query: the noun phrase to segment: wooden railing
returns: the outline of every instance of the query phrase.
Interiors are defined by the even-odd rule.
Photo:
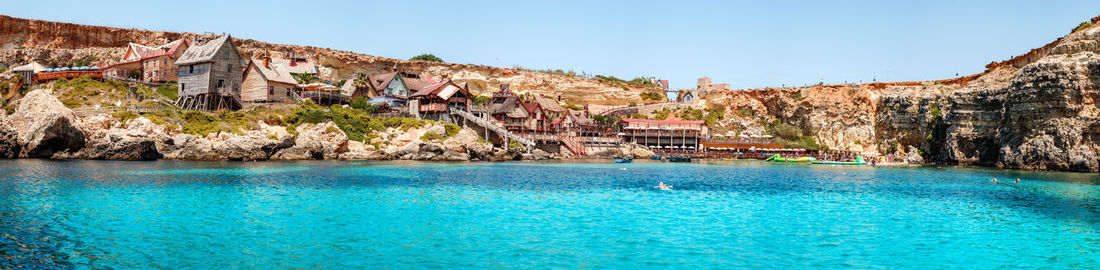
[[[110,114],[125,111],[133,112],[138,114],[142,114],[160,111],[171,108],[170,107],[162,104],[155,104],[157,105],[139,106],[110,106],[96,108],[92,107],[72,109],[75,115],[83,117],[101,114]]]

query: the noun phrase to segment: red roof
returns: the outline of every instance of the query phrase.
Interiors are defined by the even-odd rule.
[[[707,122],[700,120],[660,120],[642,119],[624,118],[620,120],[628,123],[645,123],[668,124],[704,124]]]
[[[539,106],[539,104],[537,103],[533,103],[523,102],[521,103],[526,111],[533,114],[535,111]]]

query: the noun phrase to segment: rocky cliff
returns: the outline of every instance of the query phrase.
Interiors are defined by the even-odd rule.
[[[313,59],[322,67],[322,77],[332,80],[349,79],[357,72],[372,74],[389,72],[395,65],[404,70],[431,76],[447,76],[460,83],[469,83],[470,90],[477,94],[498,90],[500,84],[509,83],[512,89],[557,97],[561,96],[564,101],[575,104],[621,105],[630,102],[641,102],[639,93],[658,88],[619,83],[608,83],[586,78],[534,72],[513,68],[503,68],[487,66],[400,60],[325,48],[269,43],[248,39],[234,39],[241,52],[250,55],[271,54],[277,57],[287,57],[292,54]],[[167,32],[84,25],[17,18],[0,15],[0,63],[12,66],[25,64],[30,61],[37,61],[54,66],[64,65],[73,59],[87,57],[118,60],[130,42],[148,45],[162,44],[181,38],[192,39],[200,34]]]
[[[1047,45],[1006,61],[990,63],[984,73],[965,77],[938,81],[882,83],[791,88],[772,88],[735,91],[705,99],[707,106],[727,107],[725,119],[719,124],[726,128],[752,134],[766,133],[764,126],[776,120],[787,122],[814,136],[822,144],[832,148],[907,156],[906,149],[915,147],[924,160],[952,164],[971,164],[1024,169],[1100,172],[1100,110],[1097,100],[1100,81],[1100,17],[1092,19],[1093,26],[1078,30]]]

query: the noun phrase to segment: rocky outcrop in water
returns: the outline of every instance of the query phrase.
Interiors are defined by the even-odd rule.
[[[25,97],[18,101],[15,112],[7,118],[16,132],[21,151],[20,157],[45,158],[50,158],[56,153],[76,151],[84,147],[85,141],[85,134],[80,128],[75,115],[72,110],[66,107],[46,90],[35,90],[28,93]]]

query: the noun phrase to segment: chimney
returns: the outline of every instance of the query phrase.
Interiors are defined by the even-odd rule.
[[[398,69],[396,61],[391,69],[391,72],[397,72]]]
[[[263,67],[267,69],[270,69],[270,60],[271,60],[270,56],[264,56],[262,60]]]

